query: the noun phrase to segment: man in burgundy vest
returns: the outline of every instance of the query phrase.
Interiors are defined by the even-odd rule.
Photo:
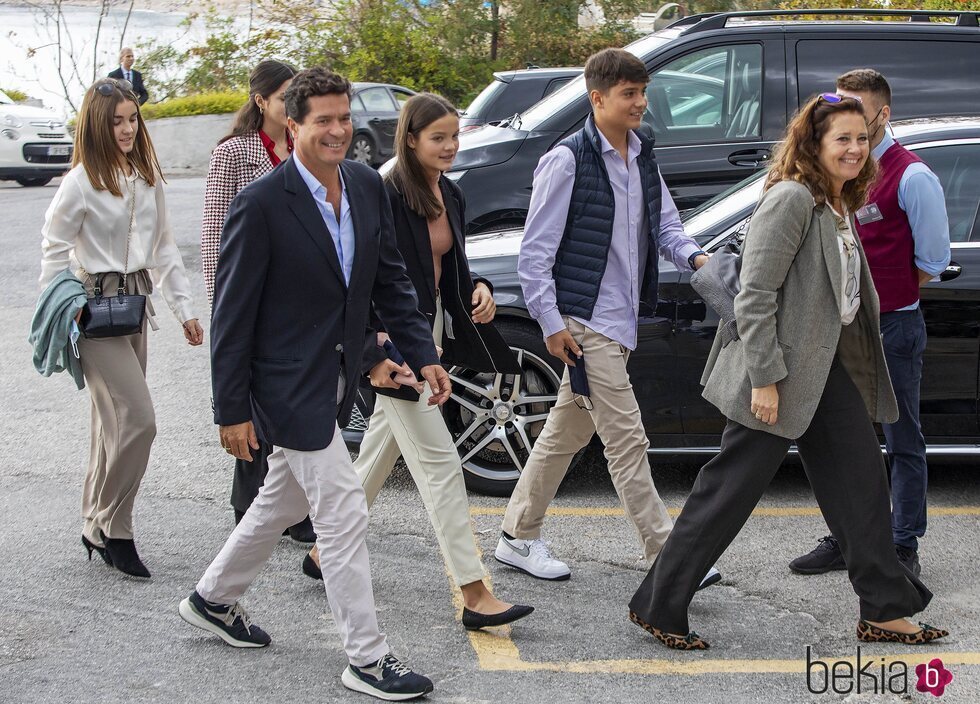
[[[837,93],[862,100],[873,158],[878,161],[880,175],[868,195],[868,204],[855,214],[858,234],[864,248],[880,302],[880,321],[886,360],[900,410],[899,421],[883,425],[891,474],[893,538],[900,561],[913,572],[919,575],[918,540],[926,531],[927,452],[919,421],[919,392],[927,330],[919,305],[919,287],[939,275],[950,262],[950,241],[944,195],[937,176],[915,155],[900,145],[887,130],[890,115],[891,91],[886,79],[874,69],[857,69],[837,78]],[[791,562],[790,568],[805,575],[846,569],[836,538],[825,536],[815,550]]]

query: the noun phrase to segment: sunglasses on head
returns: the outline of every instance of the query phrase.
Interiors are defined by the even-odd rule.
[[[133,93],[133,86],[129,81],[122,79],[106,79],[105,81],[97,85],[96,89],[99,94],[108,97],[112,95],[115,89],[119,89],[125,92]]]
[[[832,104],[838,104],[845,100],[853,100],[859,103],[862,103],[861,98],[856,96],[845,96],[835,93],[823,93],[819,95],[819,99],[820,99]]]

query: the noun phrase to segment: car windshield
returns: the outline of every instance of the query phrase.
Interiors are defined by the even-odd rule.
[[[505,83],[496,78],[492,82],[484,88],[481,92],[466,108],[462,114],[468,116],[478,115],[481,110],[492,101],[493,97],[501,90],[505,87]]]
[[[543,122],[553,115],[586,95],[584,75],[576,78],[568,83],[560,89],[546,97],[521,115],[521,129],[528,131],[533,131]],[[672,40],[677,36],[677,30],[664,30],[644,37],[624,48],[642,59],[658,47]]]
[[[0,104],[14,104],[14,101],[7,94],[0,90]]]
[[[703,238],[718,234],[718,227],[745,210],[750,210],[756,203],[761,195],[766,171],[762,170],[741,181],[698,207],[682,214],[681,219],[686,233],[704,245]]]

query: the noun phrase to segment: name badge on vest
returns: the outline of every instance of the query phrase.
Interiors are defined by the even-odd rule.
[[[876,204],[870,203],[858,210],[855,214],[855,216],[859,224],[864,225],[883,220],[883,216]]]

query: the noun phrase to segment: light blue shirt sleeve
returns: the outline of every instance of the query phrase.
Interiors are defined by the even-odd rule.
[[[559,146],[542,156],[534,173],[531,199],[518,261],[518,274],[528,311],[538,322],[546,338],[566,328],[557,306],[556,288],[553,273],[556,254],[563,235],[570,205],[575,177],[575,162],[573,153],[567,147]]]
[[[662,198],[659,241],[659,249],[661,256],[682,271],[690,271],[689,259],[692,254],[702,250],[698,243],[685,233],[677,208],[661,175]]]
[[[939,179],[924,163],[914,163],[907,168],[900,181],[898,192],[899,205],[906,213],[912,232],[914,243],[914,258],[916,266],[921,270],[935,277],[942,273],[948,265],[951,257],[949,227],[944,195]]]

